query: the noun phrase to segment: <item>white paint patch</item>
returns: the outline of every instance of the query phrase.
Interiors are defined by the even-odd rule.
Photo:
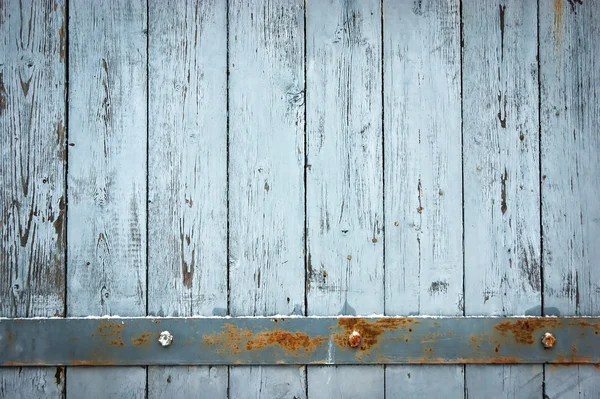
[[[327,353],[326,364],[334,364],[335,360],[335,348],[333,340],[333,335],[331,335],[328,344],[328,351]]]

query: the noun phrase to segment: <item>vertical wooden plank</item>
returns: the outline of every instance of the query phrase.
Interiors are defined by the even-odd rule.
[[[423,398],[431,398],[440,397],[442,393],[444,398],[464,398],[464,375],[462,366],[417,365],[412,366],[390,367],[386,367],[386,399]]]
[[[0,133],[0,229],[1,233],[0,254],[0,317],[41,317],[64,316],[65,262],[65,174],[66,158],[65,135],[65,14],[64,1],[0,1]],[[0,398],[60,397],[64,394],[64,368],[0,368]]]
[[[193,398],[197,397],[214,398],[227,398],[228,368],[225,366],[214,367],[210,366],[202,367],[188,366],[182,367],[148,367],[148,398]]]
[[[424,314],[429,315],[462,315],[463,298],[462,197],[461,124],[460,9],[458,0],[436,0],[415,2],[384,0],[384,38],[385,215],[386,247],[385,251],[386,315]],[[427,366],[391,366],[386,368],[386,391],[388,397],[436,397],[439,393],[439,381],[445,381],[445,397],[463,397],[464,378],[462,366],[431,367]]]
[[[467,315],[508,315],[539,314],[541,309],[539,157],[538,119],[537,2],[487,0],[483,1],[464,1],[463,6],[463,115],[465,290],[465,311]],[[536,396],[542,393],[542,366],[466,366],[467,393],[474,397],[519,397],[530,388]]]
[[[304,9],[302,0],[249,1],[232,0],[229,4],[229,246],[230,315],[234,316],[249,315],[304,314],[304,106]],[[232,367],[230,371],[230,397],[305,397],[305,370],[293,367]]]
[[[227,304],[227,211],[226,72],[226,3],[221,1],[175,1],[151,0],[149,6],[149,131],[148,310],[151,315],[166,316],[225,315]],[[149,397],[189,397],[201,393],[210,398],[227,397],[227,367],[149,367],[148,382]]]
[[[542,365],[521,365],[517,366],[507,365],[482,365],[477,367],[468,366],[466,372],[466,384],[468,397],[478,398],[482,397],[489,398],[500,398],[504,399],[523,398],[541,398]]]
[[[68,316],[105,315],[137,316],[146,314],[146,198],[147,92],[146,3],[140,0],[113,2],[74,2],[70,3],[69,34],[69,103],[68,244]],[[146,373],[143,367],[127,368],[73,368],[69,370],[68,396],[75,398],[84,397],[93,392],[142,398],[145,394]]]
[[[383,398],[384,374],[380,367],[364,366],[342,366],[314,367],[310,366],[308,369],[310,374],[309,379],[309,398],[343,399],[354,398]]]
[[[592,316],[600,315],[600,279],[598,238],[600,234],[600,175],[600,137],[598,133],[600,122],[598,99],[600,92],[600,53],[597,48],[600,35],[600,10],[596,2],[566,1],[556,0],[551,7],[548,1],[540,4],[540,37],[545,39],[540,41],[541,97],[542,216],[544,251],[543,255],[545,314]],[[549,398],[571,398],[600,397],[600,371],[591,366],[579,366],[570,368],[547,367],[545,386]]]
[[[545,375],[545,394],[544,399],[549,398],[549,399],[598,398],[600,390],[600,371],[598,366],[590,365],[571,365],[567,367],[563,366],[547,365]]]
[[[357,1],[326,0],[307,2],[307,238],[307,299],[309,315],[368,314],[384,313],[383,226],[382,104],[381,67],[381,12],[379,0]],[[308,367],[309,397],[350,397],[357,394],[356,388],[362,383],[368,384],[371,398],[383,397],[383,383],[383,370],[381,366],[354,368],[350,366],[330,367]]]

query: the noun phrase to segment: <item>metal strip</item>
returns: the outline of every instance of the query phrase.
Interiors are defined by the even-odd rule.
[[[0,362],[1,366],[94,365],[120,366],[131,365],[263,365],[286,364],[484,364],[551,363],[600,363],[600,318],[503,318],[481,317],[438,318],[418,317],[410,318],[362,317],[316,318],[311,317],[231,318],[216,317],[212,318],[92,318],[0,319]],[[169,333],[174,338],[169,342]]]

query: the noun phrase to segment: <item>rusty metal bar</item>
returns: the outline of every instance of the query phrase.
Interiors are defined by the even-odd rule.
[[[383,317],[291,317],[233,318],[214,317],[210,318],[90,318],[0,319],[0,366],[91,365],[121,366],[126,365],[263,365],[286,364],[506,364],[529,363],[600,363],[600,318],[511,317],[507,318],[481,317],[436,318],[424,317],[399,318]]]

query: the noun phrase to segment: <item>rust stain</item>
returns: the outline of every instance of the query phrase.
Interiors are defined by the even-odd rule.
[[[290,332],[277,329],[271,332],[265,332],[259,333],[251,339],[246,342],[246,350],[252,350],[263,349],[269,346],[277,345],[289,351],[296,352],[303,350],[306,352],[313,352],[326,341],[326,338],[319,336],[312,338],[307,334],[302,332]]]
[[[97,329],[97,333],[91,335],[94,336],[103,337],[112,346],[119,346],[124,347],[125,345],[121,335],[125,324],[117,323],[118,322],[101,321]]]
[[[151,338],[155,335],[151,332],[147,331],[138,336],[131,339],[133,346],[139,346],[146,345],[150,343],[150,338]]]
[[[575,326],[593,328],[594,330],[595,335],[599,335],[600,333],[600,323],[590,323],[586,321],[579,320],[575,322],[571,321],[568,325]]]
[[[559,355],[556,356],[555,361],[557,363],[592,363],[592,357],[590,356],[585,356],[574,354],[573,354],[569,356]]]
[[[554,327],[558,325],[559,321],[558,319],[532,319],[517,320],[513,322],[509,321],[500,322],[494,326],[494,328],[504,334],[504,333],[511,332],[517,343],[531,345],[538,341],[542,335],[539,330],[551,327]]]
[[[96,359],[92,360],[73,360],[70,365],[75,366],[109,366],[117,364],[113,361],[103,360],[99,360]]]
[[[413,331],[409,327],[420,322],[409,318],[386,318],[373,321],[369,321],[363,318],[340,318],[337,325],[342,328],[344,332],[334,335],[334,341],[339,347],[346,348],[350,347],[348,338],[355,330],[361,335],[361,344],[360,349],[364,351],[368,351],[376,345],[380,336],[384,333],[398,329]]]
[[[278,346],[287,351],[293,356],[307,355],[313,352],[325,342],[327,338],[320,336],[312,337],[303,332],[292,332],[279,329],[257,333],[254,333],[250,330],[238,327],[231,324],[225,324],[221,332],[215,334],[203,336],[204,344],[211,346],[217,346],[215,352],[219,354],[240,354],[243,348],[248,351],[262,350],[268,347],[274,346]]]

